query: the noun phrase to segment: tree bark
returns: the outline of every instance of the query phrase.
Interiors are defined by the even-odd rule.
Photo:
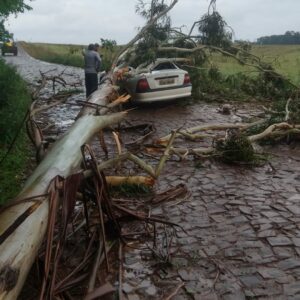
[[[66,135],[56,142],[46,156],[26,182],[24,188],[12,204],[0,214],[0,299],[16,299],[21,290],[30,269],[34,261],[46,233],[49,209],[49,197],[47,194],[48,187],[53,178],[60,176],[65,177],[79,170],[82,157],[81,150],[81,146],[88,141],[95,133],[104,128],[118,122],[124,117],[126,113],[120,113],[103,116],[94,116],[96,110],[89,107],[85,107],[80,114],[77,120]],[[99,90],[91,96],[91,100],[96,104],[105,105],[113,90],[110,84],[106,84],[103,89]],[[32,200],[22,201],[22,199],[36,197]],[[109,111],[104,107],[103,112]]]

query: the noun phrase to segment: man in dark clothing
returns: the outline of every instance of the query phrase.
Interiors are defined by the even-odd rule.
[[[91,94],[96,90],[98,89],[98,79],[97,74],[100,70],[101,63],[101,59],[98,53],[95,48],[95,45],[91,44],[90,44],[87,49],[84,53],[84,59],[85,67],[84,65],[85,76],[86,96],[87,97]]]

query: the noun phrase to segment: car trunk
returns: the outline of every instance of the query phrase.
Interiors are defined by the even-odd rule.
[[[154,71],[153,71],[149,74],[147,74],[147,78],[149,85],[150,89],[157,89],[172,88],[178,86],[182,86],[184,81],[184,72],[179,72],[178,68],[174,70]]]

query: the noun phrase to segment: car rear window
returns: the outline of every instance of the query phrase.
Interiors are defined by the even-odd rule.
[[[174,63],[170,62],[164,62],[160,63],[153,68],[154,72],[155,71],[170,69],[177,69],[177,68]]]

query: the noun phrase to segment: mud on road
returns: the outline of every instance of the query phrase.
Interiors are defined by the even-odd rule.
[[[197,164],[192,158],[181,161],[174,157],[169,160],[155,188],[158,192],[182,183],[186,184],[191,194],[188,200],[177,203],[168,202],[152,210],[152,214],[160,214],[172,222],[180,224],[186,230],[178,233],[171,250],[172,254],[171,265],[163,266],[147,256],[142,246],[138,249],[126,248],[124,255],[123,291],[125,299],[135,300],[140,299],[160,299],[172,294],[180,284],[185,283],[172,299],[296,299],[300,298],[300,145],[278,145],[264,149],[271,154],[270,159],[271,164],[253,168],[235,167],[209,160]],[[156,136],[162,136],[177,128],[194,126],[206,123],[233,122],[237,119],[231,115],[223,115],[217,112],[218,105],[198,102],[187,105],[182,103],[142,107],[131,112],[127,120],[132,124],[147,123],[153,124],[157,128]],[[66,67],[41,62],[33,59],[21,52],[19,57],[5,57],[6,61],[16,66],[21,75],[32,84],[39,75],[39,71],[45,72],[52,69],[62,70]],[[47,112],[50,122],[54,122],[58,128],[66,126],[63,131],[73,122],[79,108],[74,106],[65,105],[58,110]],[[238,105],[236,114],[241,118],[257,114],[258,108],[247,105]],[[72,72],[83,79],[83,71],[77,68],[68,68],[68,73]],[[70,102],[79,99],[84,100],[84,93],[70,99]]]

